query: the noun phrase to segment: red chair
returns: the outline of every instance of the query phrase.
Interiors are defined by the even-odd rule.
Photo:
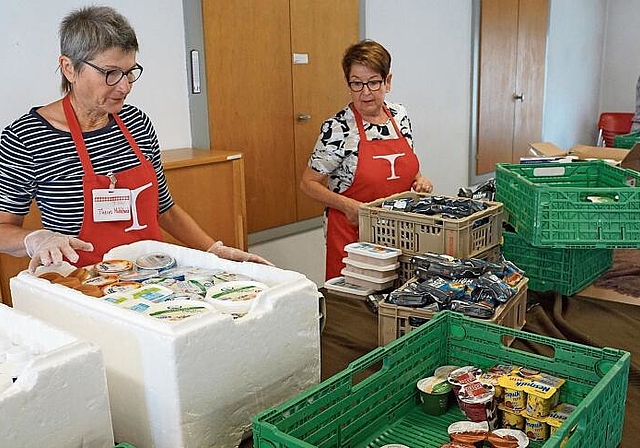
[[[614,139],[616,135],[631,133],[632,119],[635,113],[627,112],[606,112],[601,114],[598,123],[599,132],[597,146],[614,147]]]

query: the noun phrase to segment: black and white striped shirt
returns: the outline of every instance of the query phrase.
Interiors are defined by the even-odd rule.
[[[0,139],[0,211],[21,215],[28,214],[31,201],[35,198],[41,214],[44,228],[75,236],[79,234],[83,219],[83,192],[82,183],[83,171],[79,157],[70,133],[56,129],[37,113],[36,107],[3,130]],[[117,124],[113,118],[104,128],[83,134],[89,156],[96,174],[116,173],[139,165],[139,161]],[[159,212],[164,212],[174,204],[168,189],[161,162],[159,145],[153,125],[146,114],[134,106],[124,105],[119,115],[140,148],[146,159],[151,161],[156,172],[159,189]]]

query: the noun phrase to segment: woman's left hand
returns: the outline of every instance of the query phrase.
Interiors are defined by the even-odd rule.
[[[416,192],[423,193],[429,193],[433,192],[433,185],[429,179],[420,175],[417,175],[412,185],[412,189]]]
[[[206,251],[216,255],[221,258],[241,262],[253,262],[273,266],[273,264],[267,260],[257,255],[232,247],[225,246],[221,241],[217,241]]]

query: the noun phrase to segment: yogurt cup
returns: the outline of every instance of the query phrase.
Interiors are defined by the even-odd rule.
[[[105,260],[96,264],[94,269],[100,274],[118,274],[123,273],[129,271],[133,269],[133,263],[128,260],[113,259],[111,260]]]
[[[204,300],[220,311],[229,314],[246,314],[250,310],[253,303],[260,293],[269,288],[266,284],[260,282],[250,281],[231,281],[215,285],[208,289]]]
[[[417,387],[419,391],[423,411],[428,414],[433,415],[440,415],[446,413],[449,407],[452,387],[444,378],[435,376],[424,378],[417,382]]]
[[[497,429],[490,432],[487,437],[487,441],[492,448],[512,447],[514,442],[517,443],[517,448],[526,448],[529,444],[529,439],[523,431],[511,429]]]
[[[178,300],[173,301],[167,301],[160,304],[157,304],[150,308],[146,315],[151,317],[169,322],[175,322],[202,315],[211,312],[213,308],[210,304],[203,302],[187,300],[186,301]]]
[[[458,402],[463,413],[469,420],[476,422],[481,422],[486,421],[491,429],[497,428],[497,405],[495,397],[494,387],[489,384],[484,384],[476,381],[462,386],[458,395]]]
[[[163,253],[152,253],[143,255],[137,258],[135,262],[136,267],[141,270],[154,270],[161,271],[173,268],[176,264],[175,258],[170,255]]]

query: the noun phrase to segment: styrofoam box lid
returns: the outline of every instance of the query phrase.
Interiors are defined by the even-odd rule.
[[[394,280],[398,278],[398,275],[395,271],[392,275],[382,278],[377,278],[357,273],[351,272],[346,269],[341,269],[341,274],[348,280],[349,277],[351,277],[362,280],[377,284],[387,283]]]
[[[327,289],[344,293],[360,296],[368,296],[376,291],[372,289],[367,289],[363,287],[349,283],[346,280],[343,276],[339,276],[326,281],[324,285]]]
[[[383,260],[390,259],[402,255],[402,251],[400,249],[392,248],[376,244],[365,242],[356,242],[346,245],[344,248],[346,252]]]
[[[395,264],[383,265],[382,266],[378,265],[374,265],[359,261],[348,258],[350,257],[345,257],[341,260],[346,264],[357,268],[364,269],[368,269],[382,272],[387,271],[393,271],[397,269],[400,265],[398,261]]]

